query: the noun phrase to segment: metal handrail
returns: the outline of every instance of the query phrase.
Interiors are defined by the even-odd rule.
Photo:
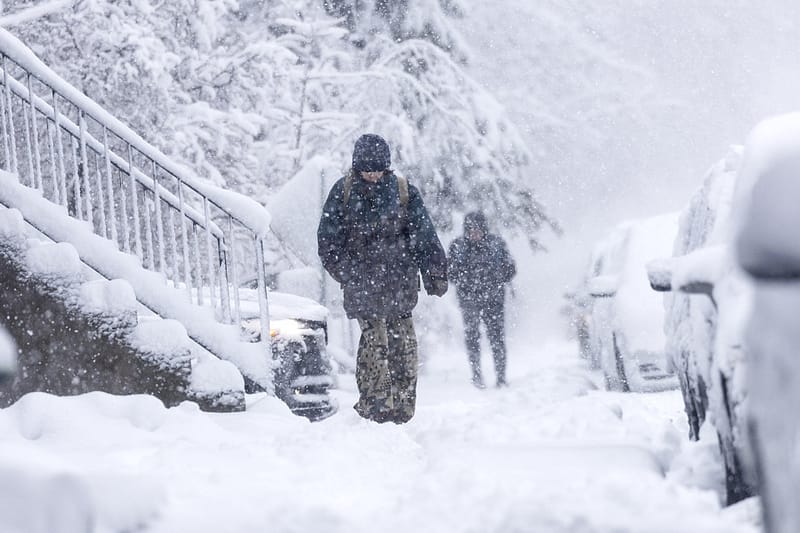
[[[258,282],[259,315],[262,327],[261,342],[269,345],[269,311],[266,282],[264,242],[268,216],[257,208],[244,213],[226,203],[225,198],[200,182],[86,96],[58,76],[11,34],[0,28],[0,79],[1,167],[18,175],[21,183],[41,191],[45,198],[66,208],[70,216],[87,221],[98,235],[115,241],[122,250],[136,255],[144,267],[162,273],[167,282],[186,289],[187,297],[198,305],[211,305],[221,322],[240,324],[239,270],[244,267],[255,271]]]

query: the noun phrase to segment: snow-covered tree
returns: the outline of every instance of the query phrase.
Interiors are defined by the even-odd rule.
[[[452,22],[464,16],[464,10],[459,0],[321,0],[329,15],[341,18],[352,34],[352,42],[358,46],[364,46],[371,36],[378,34],[390,37],[395,42],[416,39],[426,40],[449,52],[461,62],[466,60],[468,48]]]
[[[12,27],[48,64],[196,175],[247,194],[263,202],[314,156],[325,156],[344,170],[350,159],[353,140],[368,130],[385,135],[394,149],[396,168],[406,172],[421,188],[438,223],[448,229],[466,210],[483,209],[510,230],[525,234],[537,246],[536,230],[549,221],[531,191],[531,155],[497,101],[464,73],[462,49],[452,22],[462,9],[453,1],[410,0],[399,3],[359,3],[354,25],[328,14],[348,11],[346,3],[334,4],[310,0],[259,2],[255,0],[178,0],[164,4],[147,0],[83,1],[38,10],[39,16],[23,17],[31,5],[12,1],[3,4],[3,19],[16,21]]]

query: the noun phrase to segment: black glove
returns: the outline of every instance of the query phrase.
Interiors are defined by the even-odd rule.
[[[425,286],[427,294],[440,297],[446,293],[448,289],[448,284],[447,280],[439,279],[431,281],[426,287]]]

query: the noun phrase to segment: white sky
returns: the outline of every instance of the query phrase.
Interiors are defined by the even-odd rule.
[[[800,108],[800,6],[790,0],[759,2],[606,0],[600,4],[515,0],[493,3],[466,0],[465,34],[472,51],[471,73],[503,102],[526,134],[533,152],[544,148],[548,165],[534,180],[534,186],[551,212],[562,222],[567,233],[561,241],[550,240],[551,254],[531,258],[521,246],[516,253],[524,264],[519,281],[527,308],[523,315],[530,318],[536,330],[561,326],[555,316],[564,286],[575,283],[585,265],[591,245],[618,221],[682,209],[708,167],[726,154],[729,144],[742,144],[748,131],[764,117]],[[638,70],[649,85],[646,98],[617,115],[610,109],[603,123],[593,125],[602,137],[599,146],[587,132],[573,131],[567,141],[541,132],[537,109],[564,113],[564,98],[583,93],[588,100],[581,116],[566,117],[577,122],[591,119],[594,98],[599,103],[608,90],[629,102],[639,97],[644,89],[619,82],[614,69]],[[625,113],[631,110],[646,119],[635,125]],[[563,36],[563,43],[547,47],[541,45]],[[594,64],[585,60],[594,54]]]

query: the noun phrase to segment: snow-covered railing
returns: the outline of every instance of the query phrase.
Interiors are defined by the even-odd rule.
[[[38,190],[49,200],[66,208],[71,216],[86,221],[98,235],[113,240],[122,251],[137,255],[144,267],[163,274],[168,283],[183,289],[192,303],[213,306],[220,321],[240,324],[239,286],[242,279],[254,278],[257,282],[263,342],[269,343],[269,318],[264,261],[264,238],[270,221],[266,210],[248,199],[201,183],[89,98],[54,73],[14,36],[0,28],[0,63],[2,92],[0,96],[0,168],[18,174],[21,183]]]

